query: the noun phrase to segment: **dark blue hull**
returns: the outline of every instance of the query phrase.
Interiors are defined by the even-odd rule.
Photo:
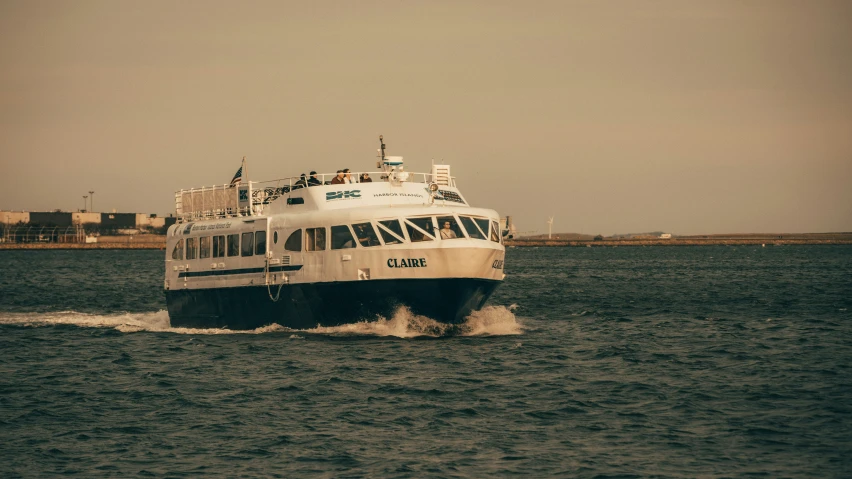
[[[408,306],[412,312],[445,323],[454,324],[461,323],[472,311],[480,309],[501,282],[492,280],[452,278],[443,279],[378,280],[286,285],[282,286],[277,302],[271,299],[278,291],[278,286],[254,286],[193,290],[166,290],[166,298],[172,327],[253,329],[275,323],[294,329],[306,329],[320,326],[330,326],[374,320],[379,315],[389,319],[400,304]]]

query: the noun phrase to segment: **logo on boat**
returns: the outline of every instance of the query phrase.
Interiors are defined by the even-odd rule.
[[[340,199],[361,198],[361,190],[347,190],[349,191],[327,192],[326,195],[326,199],[327,201]]]
[[[240,189],[239,192],[239,201],[241,202],[245,202],[249,201],[248,198],[248,189]]]
[[[427,267],[426,258],[391,258],[387,260],[388,267],[393,268],[422,267]]]
[[[498,259],[492,263],[492,268],[495,269],[503,269],[504,264],[504,260]]]

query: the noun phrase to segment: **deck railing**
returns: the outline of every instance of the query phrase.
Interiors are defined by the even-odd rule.
[[[332,180],[336,177],[336,172],[326,174],[317,174],[316,179],[322,184],[311,184],[311,176],[306,176],[303,181],[302,176],[284,178],[276,180],[257,182],[253,181],[239,185],[220,185],[180,190],[175,193],[175,203],[177,222],[197,221],[211,219],[259,215],[263,214],[264,206],[279,198],[301,188],[331,185]],[[362,173],[369,174],[371,182],[416,183],[428,184],[434,181],[444,185],[455,186],[455,177],[433,178],[432,173],[372,171],[368,172],[351,172],[353,184],[359,184]],[[241,190],[247,191],[252,201],[239,202]]]

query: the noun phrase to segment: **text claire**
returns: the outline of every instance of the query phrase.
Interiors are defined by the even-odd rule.
[[[393,268],[420,267],[426,267],[426,258],[401,258],[399,259],[393,258],[387,260],[388,267]]]

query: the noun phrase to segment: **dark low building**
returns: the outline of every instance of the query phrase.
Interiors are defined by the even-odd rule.
[[[135,213],[101,213],[101,219],[100,226],[104,228],[129,229],[133,229],[137,226]]]
[[[32,212],[28,214],[30,218],[29,224],[43,226],[70,226],[73,224],[72,219],[72,213],[68,212]]]

